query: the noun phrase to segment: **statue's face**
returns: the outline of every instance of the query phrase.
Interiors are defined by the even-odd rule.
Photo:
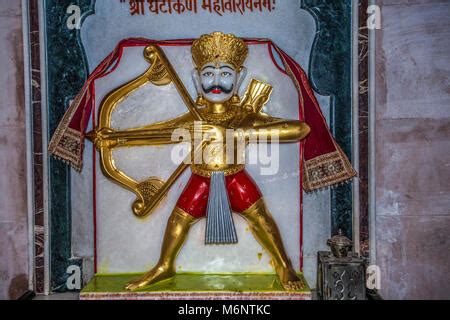
[[[200,90],[206,100],[215,103],[222,103],[228,101],[233,95],[237,89],[238,77],[239,73],[235,70],[233,66],[225,63],[208,63],[201,68],[198,75]]]

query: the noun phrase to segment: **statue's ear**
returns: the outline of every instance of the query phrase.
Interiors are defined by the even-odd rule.
[[[201,93],[201,84],[199,74],[197,69],[195,68],[194,68],[191,73],[191,76],[195,87],[198,95],[202,94]]]
[[[246,67],[242,67],[238,74],[237,79],[235,94],[236,92],[238,95],[241,86],[243,82],[246,77],[247,73],[247,69]]]

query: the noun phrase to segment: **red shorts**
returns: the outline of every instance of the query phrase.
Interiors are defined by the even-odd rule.
[[[247,174],[245,170],[243,170],[236,174],[227,176],[225,178],[226,187],[231,208],[234,212],[240,213],[249,208],[262,197],[262,195],[259,189],[251,177]],[[206,216],[210,182],[210,178],[203,177],[198,175],[192,174],[190,179],[180,197],[177,203],[177,206],[194,217],[199,218]]]

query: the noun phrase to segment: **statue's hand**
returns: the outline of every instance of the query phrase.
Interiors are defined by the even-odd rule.
[[[102,148],[111,148],[115,147],[118,143],[118,139],[114,138],[110,138],[111,133],[112,134],[116,132],[113,129],[109,128],[100,128],[102,129],[97,129],[90,132],[86,135],[88,139],[92,141],[98,150]]]
[[[216,125],[206,125],[204,126],[205,132],[205,137],[209,140],[213,142],[220,142],[225,140],[226,134],[226,128]]]
[[[224,141],[225,140],[226,132],[226,128],[222,127],[222,126],[205,123],[200,124],[196,123],[189,126],[188,130],[189,130],[191,134],[194,139],[199,136],[201,136],[203,140],[204,140],[212,142]]]

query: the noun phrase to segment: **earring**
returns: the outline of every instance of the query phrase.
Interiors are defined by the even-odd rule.
[[[206,105],[206,101],[203,96],[204,95],[199,94],[197,97],[196,103],[198,106],[202,106]]]
[[[234,94],[231,99],[231,103],[234,104],[240,104],[241,102],[241,100],[238,94]]]

